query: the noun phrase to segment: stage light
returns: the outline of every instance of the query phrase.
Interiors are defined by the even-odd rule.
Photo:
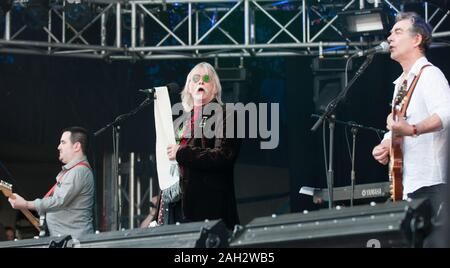
[[[340,22],[343,27],[345,33],[349,36],[365,36],[386,34],[389,28],[388,21],[389,23],[389,18],[387,14],[381,9],[369,9],[340,12],[339,17]]]

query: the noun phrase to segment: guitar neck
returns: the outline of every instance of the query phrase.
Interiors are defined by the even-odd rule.
[[[16,198],[12,191],[12,184],[10,184],[2,180],[0,180],[0,192],[2,192],[3,193],[5,197],[13,199],[17,199]],[[40,222],[28,209],[24,208],[19,210],[26,216],[26,217],[30,222],[39,232],[41,231],[41,227]]]
[[[35,217],[34,216],[28,209],[20,209],[20,210],[26,217],[35,228],[39,231],[41,231],[40,224],[39,220]]]

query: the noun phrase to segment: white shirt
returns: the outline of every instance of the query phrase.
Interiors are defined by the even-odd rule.
[[[442,122],[443,128],[435,132],[423,134],[417,137],[405,136],[403,146],[403,198],[406,199],[407,194],[411,193],[422,187],[445,183],[446,181],[447,158],[449,154],[448,130],[450,123],[450,90],[448,82],[444,75],[439,68],[432,65],[424,69],[413,93],[408,107],[406,113],[406,121],[410,124],[417,124],[423,120],[434,114],[438,115]],[[405,78],[408,80],[408,89],[415,77],[423,66],[427,64],[431,64],[424,56],[416,61],[408,74],[402,73],[402,75],[394,81],[395,86],[394,97],[395,97]],[[384,138],[390,138],[391,133],[387,132]]]

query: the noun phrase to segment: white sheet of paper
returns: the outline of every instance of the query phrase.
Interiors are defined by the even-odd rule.
[[[160,189],[163,190],[168,188],[179,181],[178,162],[169,160],[167,154],[167,146],[170,144],[176,144],[174,131],[172,117],[171,105],[167,87],[155,87],[155,94],[156,97],[154,107],[155,124],[156,134],[156,159],[158,179]]]
[[[306,186],[302,186],[299,192],[301,194],[303,194],[313,196],[314,194],[315,188]]]

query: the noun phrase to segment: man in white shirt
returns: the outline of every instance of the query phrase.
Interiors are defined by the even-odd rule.
[[[390,131],[385,136],[383,141],[373,149],[372,153],[375,159],[383,164],[387,164],[389,160],[389,153],[392,134],[404,137],[403,142],[403,199],[410,198],[430,198],[434,214],[438,213],[442,203],[446,180],[447,160],[449,153],[448,131],[450,123],[450,90],[448,82],[441,70],[433,65],[425,58],[425,54],[431,42],[431,28],[421,17],[414,13],[399,13],[388,40],[390,47],[391,58],[396,61],[402,66],[403,72],[395,82],[394,100],[406,79],[408,90],[413,81],[423,68],[413,92],[409,99],[405,99],[406,107],[405,118],[400,116],[397,121],[393,120],[392,113],[387,118],[387,127]]]

